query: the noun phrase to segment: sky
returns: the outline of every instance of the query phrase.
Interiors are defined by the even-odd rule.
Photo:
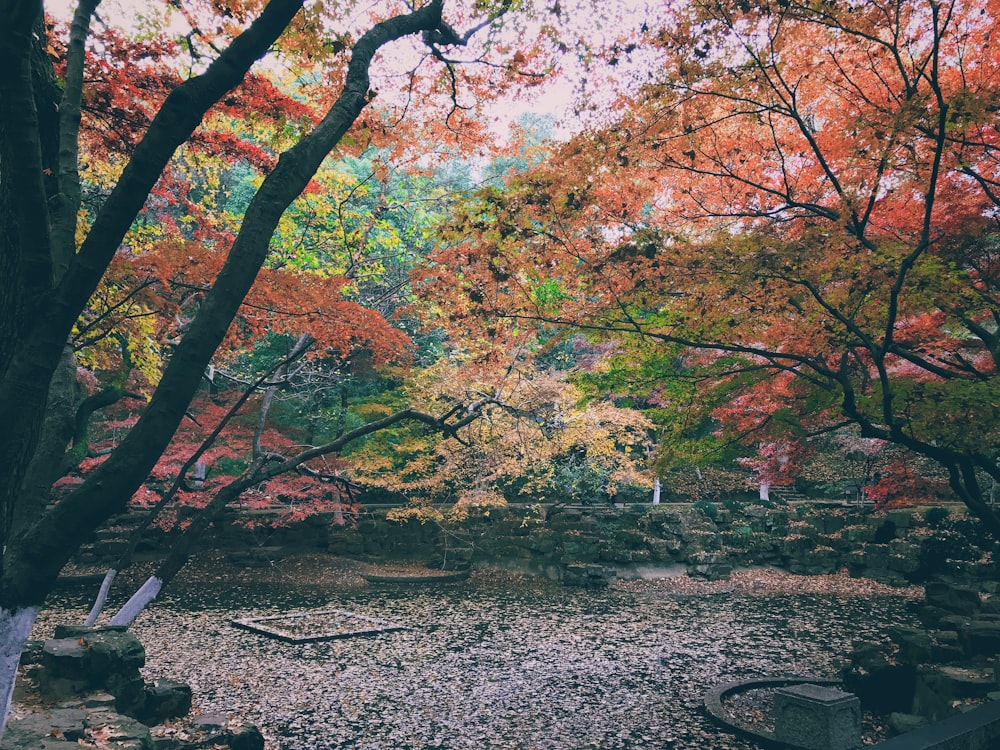
[[[585,60],[587,48],[593,50],[610,44],[622,30],[637,32],[641,26],[664,11],[666,3],[651,3],[638,0],[604,0],[595,6],[591,0],[539,0],[546,8],[559,7],[561,12],[541,16],[546,20],[559,25],[561,38],[567,40],[568,50],[559,61],[564,75],[543,85],[523,88],[516,96],[507,96],[497,100],[485,113],[490,129],[500,137],[506,136],[511,124],[527,112],[549,115],[555,120],[555,137],[565,137],[583,128],[586,122],[605,118],[620,90],[655,64],[647,52],[640,50],[621,56],[615,69]],[[102,0],[98,10],[99,17],[110,24],[138,32],[152,19],[169,19],[169,25],[182,34],[190,30],[180,13],[169,11],[169,4],[161,0]],[[46,11],[68,22],[76,5],[76,0],[46,0]],[[345,27],[364,25],[372,3],[361,3],[345,20]],[[415,54],[412,46],[396,45],[383,56],[399,71],[399,57]],[[581,112],[578,106],[581,91],[586,92],[590,105]],[[516,39],[500,40],[516,44]],[[532,33],[520,27],[520,33]]]

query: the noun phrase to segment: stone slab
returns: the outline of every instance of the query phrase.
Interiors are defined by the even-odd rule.
[[[855,695],[830,687],[807,683],[799,685],[780,688],[775,692],[774,704],[775,737],[778,741],[807,750],[851,750],[861,745],[861,712],[860,701]]]

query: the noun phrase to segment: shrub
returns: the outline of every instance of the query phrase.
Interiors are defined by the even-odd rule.
[[[978,559],[982,552],[973,545],[960,532],[945,528],[937,531],[932,536],[925,538],[921,544],[919,556],[921,567],[927,574],[934,573],[951,572],[956,561],[970,561]]]
[[[938,506],[934,506],[926,509],[923,514],[924,521],[931,527],[938,527],[950,514],[950,510],[946,508]]]
[[[718,517],[718,508],[714,503],[707,501],[701,500],[692,504],[692,508],[700,512],[713,521]]]
[[[748,503],[736,499],[730,498],[723,501],[723,506],[735,515],[747,507]]]

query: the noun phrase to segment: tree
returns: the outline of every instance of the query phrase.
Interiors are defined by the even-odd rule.
[[[442,440],[436,434],[402,425],[384,439],[369,442],[342,454],[352,476],[361,484],[405,496],[411,505],[393,513],[400,518],[412,513],[425,519],[432,504],[452,503],[451,511],[460,515],[472,508],[487,508],[509,502],[606,502],[637,487],[644,493],[652,484],[645,470],[649,422],[635,409],[621,408],[606,400],[582,403],[581,395],[564,374],[540,368],[534,357],[518,356],[509,368],[480,371],[478,375],[445,359],[407,379],[399,392],[387,395],[403,402],[433,403],[437,399],[462,402],[479,393],[491,408],[458,439]],[[393,403],[367,404],[367,408],[391,414]]]
[[[372,26],[338,37],[323,27],[323,14],[302,11],[302,0],[269,0],[258,11],[236,5],[221,18],[216,3],[182,5],[193,25],[185,44],[191,63],[185,76],[155,78],[165,86],[161,103],[143,90],[143,103],[153,102],[145,118],[118,117],[140,109],[124,88],[110,103],[90,101],[85,71],[95,58],[86,48],[97,0],[83,0],[77,8],[65,48],[49,45],[40,0],[5,0],[1,3],[0,60],[6,73],[0,82],[0,321],[0,448],[5,458],[0,480],[4,553],[0,582],[0,691],[7,713],[20,651],[36,615],[60,570],[85,533],[125,506],[164,451],[267,258],[269,243],[287,207],[308,185],[319,167],[375,98],[368,73],[374,57],[389,43],[409,38],[419,41],[410,85],[430,91],[443,76],[446,92],[440,99],[453,103],[452,126],[462,121],[456,97],[466,79],[489,80],[490,72],[466,75],[447,50],[468,46],[476,32],[498,28],[510,3],[481,4],[454,13],[471,28],[460,34],[444,17],[443,0],[403,8],[391,3],[371,10]],[[291,141],[266,168],[266,175],[249,201],[233,237],[215,236],[215,251],[226,260],[198,299],[138,420],[103,462],[51,507],[41,510],[23,527],[13,524],[27,481],[39,467],[42,445],[67,446],[67,414],[72,412],[72,358],[65,349],[71,333],[133,229],[141,229],[144,209],[155,205],[157,183],[172,176],[172,161],[182,146],[198,140],[201,124],[229,105],[228,93],[246,79],[250,67],[272,50],[322,60],[330,82],[319,117],[290,129]],[[95,107],[115,126],[129,125],[131,138],[105,136],[122,147],[102,193],[85,195],[81,187],[89,165],[80,150],[83,106]],[[478,54],[501,71],[498,90],[518,79],[521,61],[531,59],[532,49],[512,51],[489,46]],[[64,78],[58,86],[50,55],[59,56]],[[85,197],[94,214],[86,223],[78,220]],[[179,234],[174,243],[195,238]],[[418,75],[435,64],[434,74]]]
[[[697,372],[719,430],[732,439],[765,445],[773,457],[788,456],[810,438],[851,426],[864,438],[881,439],[936,462],[947,471],[952,491],[999,537],[1000,519],[984,498],[983,481],[999,482],[997,379],[1000,354],[996,215],[1000,197],[996,104],[1000,83],[992,42],[996,5],[916,0],[832,5],[781,1],[774,3],[694,3],[676,8],[647,34],[646,46],[664,62],[648,84],[620,96],[621,117],[611,126],[581,134],[557,149],[548,163],[510,180],[503,189],[486,189],[459,210],[423,282],[437,294],[450,287],[465,309],[464,323],[482,317],[583,328],[624,343],[631,336],[685,351],[674,369]],[[461,277],[448,272],[462,263]]]

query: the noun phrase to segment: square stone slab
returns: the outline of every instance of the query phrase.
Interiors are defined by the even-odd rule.
[[[292,643],[303,643],[379,634],[407,629],[405,627],[377,618],[343,610],[331,609],[306,612],[298,612],[255,618],[243,618],[230,620],[234,626],[259,633],[276,639]]]
[[[775,738],[779,741],[807,750],[850,750],[861,746],[861,714],[860,701],[855,695],[833,688],[807,683],[776,689],[774,700]]]

